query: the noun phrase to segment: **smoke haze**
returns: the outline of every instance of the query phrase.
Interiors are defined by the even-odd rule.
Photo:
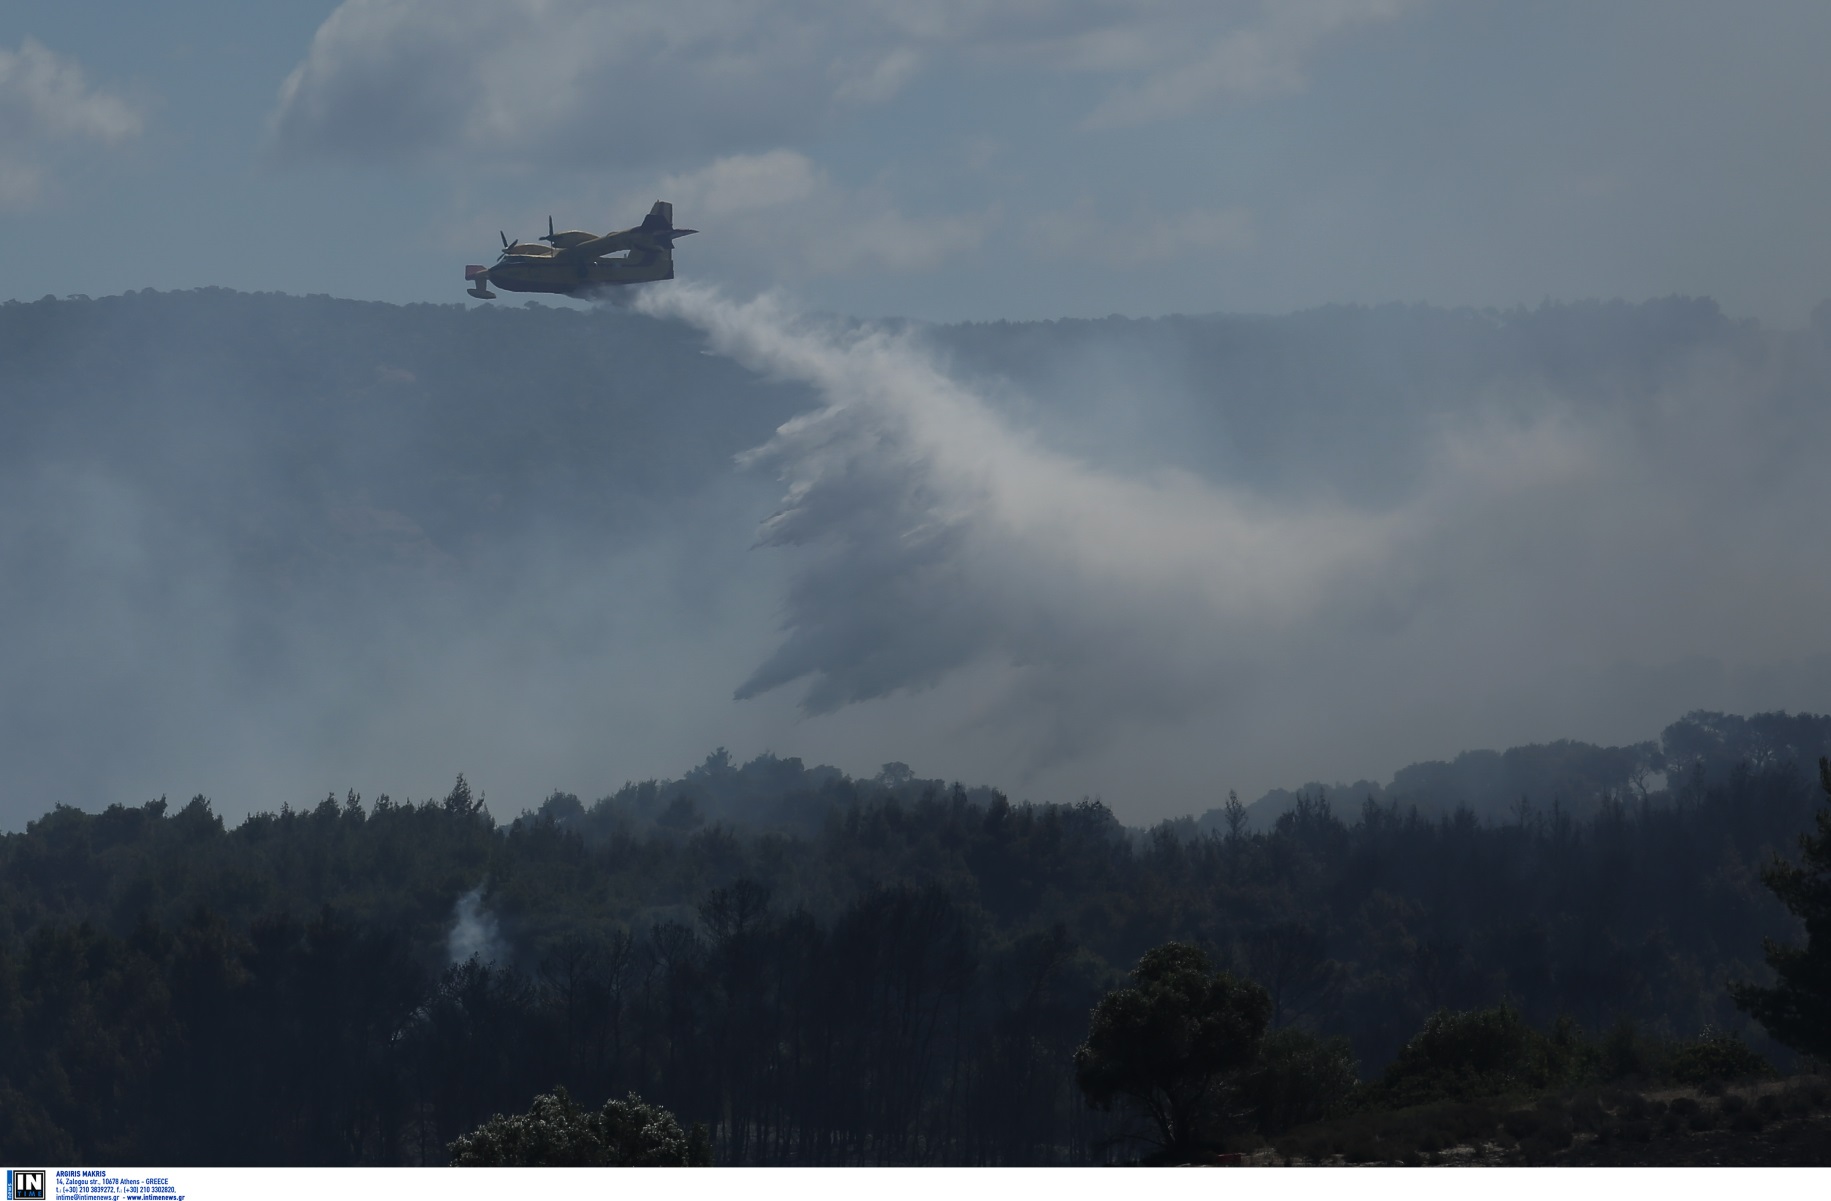
[[[894,327],[812,318],[785,302],[672,285],[647,292],[639,312],[400,307],[212,291],[0,306],[7,363],[0,541],[5,821],[12,828],[48,808],[206,793],[228,815],[343,791],[440,796],[462,770],[506,818],[557,788],[592,796],[649,776],[675,776],[722,744],[740,760],[768,750],[870,776],[887,761],[1041,800],[1101,794],[1126,821],[1143,822],[1310,779],[1382,778],[1416,760],[1556,738],[1634,743],[1688,710],[1831,709],[1831,549],[1822,516],[1831,319],[1791,332],[1728,320],[1707,301],[1546,306],[1536,310],[1326,309],[1280,317]]]
[[[985,394],[948,373],[917,334],[818,326],[768,298],[737,304],[704,289],[676,288],[645,297],[647,311],[681,316],[706,330],[714,347],[757,371],[810,385],[824,402],[740,460],[778,475],[784,506],[762,526],[762,545],[797,550],[780,645],[737,691],[742,699],[805,679],[801,707],[812,715],[898,693],[943,687],[953,746],[970,746],[1022,779],[1065,780],[1136,731],[1154,748],[1124,774],[1147,779],[1164,760],[1205,771],[1281,743],[1342,774],[1426,730],[1441,752],[1485,740],[1651,734],[1657,712],[1712,691],[1722,697],[1726,662],[1771,706],[1822,704],[1828,684],[1787,666],[1827,651],[1815,618],[1831,595],[1812,444],[1823,444],[1825,409],[1772,392],[1744,363],[1714,353],[1663,366],[1665,378],[1642,396],[1570,396],[1524,380],[1503,381],[1413,423],[1399,478],[1358,504],[1347,489],[1290,487],[1307,475],[1299,456],[1274,496],[1243,486],[1226,471],[1116,470],[1065,452],[995,411]],[[1164,411],[1167,380],[1134,361],[1095,412]],[[1205,749],[1195,762],[1158,741],[1172,728]]]
[[[458,898],[453,907],[452,926],[447,937],[448,962],[453,965],[460,965],[474,958],[485,964],[505,962],[498,920],[484,906],[482,896],[484,885],[478,885]]]

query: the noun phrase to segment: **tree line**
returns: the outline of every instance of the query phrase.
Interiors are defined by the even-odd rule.
[[[1307,794],[1269,828],[1127,830],[1101,802],[1037,806],[892,770],[865,781],[779,759],[740,767],[715,754],[694,782],[632,788],[589,806],[563,794],[502,825],[461,778],[447,796],[419,804],[347,796],[226,825],[207,802],[55,810],[0,844],[0,1145],[57,1162],[444,1163],[453,1140],[559,1086],[592,1103],[633,1092],[708,1130],[713,1156],[725,1163],[1088,1163],[1138,1154],[1123,1113],[1088,1108],[1074,1072],[1091,1013],[1152,948],[1178,941],[1265,994],[1267,1039],[1287,1057],[1377,1077],[1437,1014],[1503,1004],[1530,1025],[1605,1031],[1623,1022],[1674,1038],[1713,1028],[1741,1034],[1780,1063],[1789,1055],[1733,1004],[1728,982],[1769,982],[1761,940],[1798,941],[1799,921],[1761,884],[1760,868],[1813,820],[1819,792],[1811,762],[1780,754],[1670,773],[1666,789],[1603,799],[1589,815],[1526,805],[1506,824]],[[705,820],[690,791],[712,798],[753,768],[773,781],[770,803],[808,833]]]

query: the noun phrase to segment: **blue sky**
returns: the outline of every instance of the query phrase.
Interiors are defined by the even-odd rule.
[[[210,285],[403,301],[461,301],[463,263],[488,260],[499,229],[531,237],[545,220],[596,230],[629,224],[659,195],[703,234],[681,246],[680,272],[747,292],[775,286],[822,309],[939,319],[1297,309],[1333,301],[1508,305],[1550,299],[1712,294],[1732,313],[1795,326],[1831,291],[1831,144],[1822,127],[1831,105],[1831,6],[1812,2],[1325,0],[1271,4],[1182,0],[590,3],[574,0],[359,0],[258,6],[178,0],[157,5],[17,0],[0,11],[0,233],[7,248],[1,293],[12,298]]]

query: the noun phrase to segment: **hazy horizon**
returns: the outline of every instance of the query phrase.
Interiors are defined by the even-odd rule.
[[[743,761],[766,751],[871,777],[885,761],[1042,801],[1100,796],[1133,825],[1313,781],[1385,780],[1409,763],[1564,738],[1620,746],[1650,739],[1687,711],[1831,710],[1814,446],[1823,440],[1827,331],[1784,332],[1726,317],[1709,301],[1552,305],[1500,315],[1425,307],[1328,308],[1283,316],[897,327],[807,316],[778,297],[739,298],[685,281],[645,291],[632,308],[433,308],[204,291],[0,307],[19,378],[4,538],[11,599],[9,827],[50,808],[206,794],[229,816],[355,791],[440,796],[462,770],[505,819],[557,789],[600,796],[633,779],[679,776],[719,745]]]

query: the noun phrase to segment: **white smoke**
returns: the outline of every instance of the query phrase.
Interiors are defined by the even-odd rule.
[[[447,939],[448,960],[453,965],[460,965],[474,958],[485,964],[501,962],[505,958],[498,920],[484,907],[482,896],[484,886],[480,884],[459,897],[454,904],[452,926]]]
[[[1714,702],[1703,685],[1647,694],[1648,669],[1699,662],[1760,673],[1831,648],[1820,614],[1831,604],[1831,555],[1811,501],[1817,469],[1775,413],[1760,413],[1746,381],[1700,373],[1636,412],[1550,395],[1476,397],[1428,436],[1413,478],[1384,502],[1277,498],[1183,471],[1118,472],[1060,451],[1012,421],[986,392],[952,375],[916,334],[810,320],[772,296],[738,302],[706,288],[678,285],[647,291],[640,307],[703,328],[713,348],[766,375],[812,385],[822,402],[740,460],[779,477],[785,498],[758,541],[792,556],[780,643],[737,689],[743,699],[802,682],[801,709],[816,717],[878,707],[916,743],[958,755],[933,769],[994,778],[1018,773],[1056,792],[1155,781],[1186,797],[1225,755],[1265,772],[1366,774],[1461,748],[1561,737],[1624,740],[1648,737],[1687,708]],[[1767,498],[1759,532],[1750,531],[1749,487],[1758,480]],[[1755,707],[1802,707],[1812,698],[1770,693]]]
[[[813,714],[935,684],[969,666],[990,663],[1008,668],[1003,683],[970,719],[1023,727],[1038,762],[1099,741],[1113,721],[1172,718],[1205,705],[1253,662],[1267,632],[1300,627],[1328,607],[1337,585],[1390,553],[1396,529],[1392,518],[1328,505],[1276,510],[1180,471],[1130,479],[1056,452],[1001,419],[981,396],[948,375],[910,336],[876,328],[842,328],[800,318],[771,296],[740,304],[701,287],[649,292],[645,309],[688,319],[706,330],[714,348],[763,373],[811,384],[825,402],[743,457],[744,465],[775,471],[787,489],[783,508],[761,528],[762,545],[807,548],[786,602],[784,643],[737,690],[741,698],[807,679],[803,707]]]

